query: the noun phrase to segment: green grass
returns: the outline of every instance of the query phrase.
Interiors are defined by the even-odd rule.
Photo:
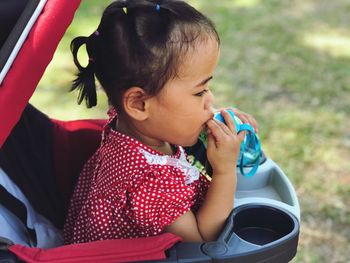
[[[192,4],[210,17],[216,24],[222,40],[222,50],[221,59],[212,85],[216,98],[217,105],[233,105],[254,115],[260,123],[260,134],[264,150],[268,156],[279,164],[294,184],[301,204],[302,220],[298,254],[292,262],[350,262],[350,255],[347,248],[350,243],[350,32],[350,2],[346,0],[283,0],[228,0],[214,1],[192,0]],[[103,8],[110,1],[84,0],[73,24],[69,29],[31,102],[53,117],[64,119],[104,117],[107,106],[103,93],[99,93],[99,107],[87,111],[83,105],[76,106],[76,94],[67,92],[75,71],[69,51],[69,43],[75,35],[90,35],[97,26],[98,20]]]

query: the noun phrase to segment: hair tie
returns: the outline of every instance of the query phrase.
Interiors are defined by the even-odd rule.
[[[161,7],[160,6],[159,4],[156,4],[156,11],[159,12]]]

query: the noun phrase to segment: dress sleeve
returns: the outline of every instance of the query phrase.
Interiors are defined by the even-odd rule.
[[[143,234],[147,236],[157,235],[163,231],[165,227],[169,225],[173,222],[180,216],[189,211],[194,203],[195,190],[185,184],[182,173],[176,168],[168,168],[170,169],[148,171],[139,185],[130,192],[129,199],[130,210],[129,208],[130,216],[136,225],[144,232]]]

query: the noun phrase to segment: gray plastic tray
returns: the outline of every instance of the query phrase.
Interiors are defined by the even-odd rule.
[[[239,206],[252,203],[259,204],[270,205],[284,209],[292,213],[300,222],[300,207],[296,193],[289,179],[282,170],[275,162],[268,158],[267,158],[265,162],[260,165],[256,174],[251,177],[246,177],[238,173],[237,185],[237,189],[235,197],[235,207],[239,207]]]

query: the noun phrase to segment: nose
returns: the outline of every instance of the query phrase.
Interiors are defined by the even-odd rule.
[[[214,101],[214,97],[212,92],[209,90],[206,94],[206,98],[205,102],[204,106],[205,104],[205,109],[211,109]]]

